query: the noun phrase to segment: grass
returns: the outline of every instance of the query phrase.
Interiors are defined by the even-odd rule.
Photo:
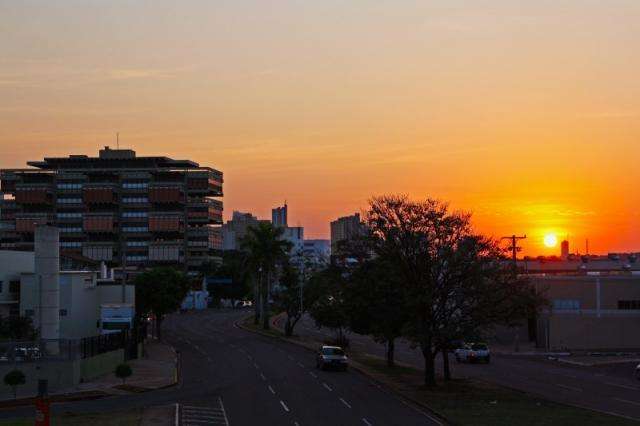
[[[425,404],[453,425],[487,425],[496,426],[517,424],[519,426],[534,425],[538,426],[551,425],[578,425],[583,426],[612,425],[617,426],[637,424],[636,422],[622,418],[571,406],[552,402],[523,392],[478,381],[464,380],[456,380],[446,383],[441,383],[434,389],[425,388],[422,384],[423,376],[422,371],[409,367],[399,366],[392,368],[387,367],[385,361],[377,358],[354,354],[355,360],[367,368],[380,380],[401,393]]]
[[[96,426],[139,426],[142,414],[141,410],[132,410],[134,411],[119,412],[100,414],[84,414],[78,415],[69,413],[52,417],[51,426],[83,426],[87,425]],[[26,419],[18,419],[0,420],[0,426],[31,426],[35,423],[33,417]]]
[[[273,337],[284,337],[284,334],[272,326],[267,330],[263,330],[262,323],[256,324],[258,325],[254,324],[254,316],[250,316],[242,322],[242,326],[251,330],[261,333],[269,335]]]

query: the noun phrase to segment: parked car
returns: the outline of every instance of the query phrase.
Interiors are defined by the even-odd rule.
[[[316,357],[316,367],[323,370],[330,368],[339,369],[345,371],[348,369],[348,358],[343,349],[337,346],[329,346],[323,345],[318,351]]]
[[[638,364],[635,369],[635,378],[639,380],[640,380],[640,364]]]
[[[461,348],[455,350],[454,354],[457,362],[467,362],[471,363],[482,362],[490,363],[490,350],[488,346],[484,343],[471,343],[463,345]]]

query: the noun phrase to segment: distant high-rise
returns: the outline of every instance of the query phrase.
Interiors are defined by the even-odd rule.
[[[246,235],[249,227],[255,227],[260,223],[269,221],[261,220],[249,213],[234,211],[232,216],[232,220],[226,222],[222,227],[222,244],[223,250],[238,250],[241,248],[242,240]]]
[[[338,243],[357,235],[361,235],[364,231],[364,225],[360,218],[360,214],[356,212],[356,214],[339,218],[336,220],[331,222],[330,226],[331,230],[331,252],[333,256],[337,253]]]
[[[563,259],[567,259],[569,256],[569,243],[567,240],[563,240],[561,243],[561,258]]]
[[[272,209],[272,222],[273,226],[278,227],[288,227],[288,207],[285,201],[284,206]]]

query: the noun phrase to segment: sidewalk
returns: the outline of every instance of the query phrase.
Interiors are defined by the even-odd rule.
[[[142,358],[134,360],[128,362],[132,369],[133,373],[126,381],[125,386],[122,386],[122,381],[116,377],[113,373],[105,375],[93,381],[81,384],[76,387],[76,391],[102,391],[111,394],[126,394],[132,392],[141,392],[168,387],[174,385],[177,381],[177,357],[173,347],[155,340],[149,340],[144,345],[144,354]]]
[[[74,387],[61,390],[50,394],[51,401],[65,401],[100,398],[111,395],[123,395],[159,389],[177,384],[177,356],[172,346],[153,340],[149,340],[144,345],[144,354],[142,358],[129,361],[133,374],[126,381],[124,387],[121,380],[117,378],[113,372],[109,373],[89,382],[82,383]],[[0,401],[0,408],[28,405],[32,405],[35,393],[24,391],[19,388],[17,401],[11,395]]]

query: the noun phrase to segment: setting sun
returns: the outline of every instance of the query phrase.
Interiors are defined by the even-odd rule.
[[[547,247],[551,248],[556,246],[557,244],[557,236],[554,234],[548,234],[544,236],[544,245]]]

